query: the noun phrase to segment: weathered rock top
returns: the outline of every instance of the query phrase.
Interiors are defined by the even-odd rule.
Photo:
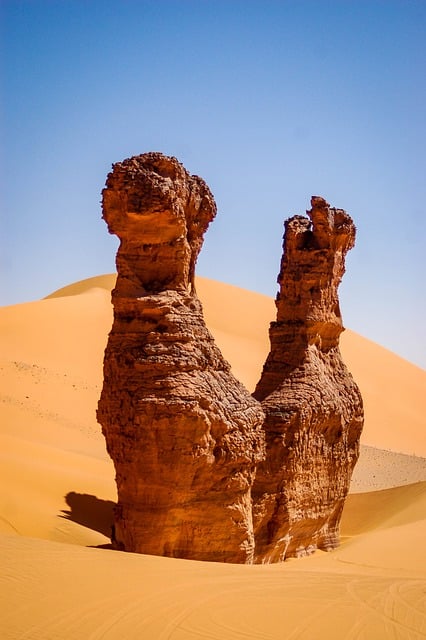
[[[127,279],[126,295],[136,296],[167,290],[193,290],[195,263],[203,241],[203,235],[216,214],[216,204],[208,186],[200,177],[190,174],[176,158],[166,156],[158,152],[150,152],[114,164],[103,191],[103,217],[107,223],[109,232],[118,236],[121,241],[121,257],[126,254],[127,264],[117,265],[119,276]]]
[[[354,246],[356,229],[351,218],[344,210],[332,207],[321,197],[312,195],[311,202],[312,209],[307,211],[307,217],[298,215],[292,217],[285,222],[285,230],[282,261],[278,279],[280,287],[276,302],[277,310],[277,323],[286,324],[286,330],[296,334],[302,350],[301,357],[307,345],[314,344],[322,351],[326,351],[338,344],[338,340],[343,327],[338,298],[338,287],[345,271],[345,255]]]

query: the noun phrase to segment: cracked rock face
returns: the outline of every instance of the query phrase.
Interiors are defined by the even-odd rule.
[[[120,244],[116,260],[118,275],[113,295],[114,320],[104,357],[104,384],[98,408],[98,416],[115,469],[118,494],[113,537],[114,547],[128,551],[184,558],[241,563],[252,563],[254,554],[251,490],[257,464],[264,456],[263,412],[261,406],[234,377],[205,325],[201,305],[194,288],[194,269],[205,231],[217,212],[213,196],[202,178],[190,175],[176,159],[157,153],[149,153],[114,164],[103,192],[103,216],[110,232],[119,236]]]
[[[255,562],[276,562],[292,556],[304,555],[318,548],[328,550],[338,545],[339,523],[353,468],[359,453],[359,439],[363,424],[363,407],[359,390],[342,360],[339,349],[339,336],[343,329],[338,300],[337,290],[345,269],[345,255],[354,245],[355,227],[350,217],[342,210],[331,208],[321,197],[313,197],[308,217],[296,216],[285,222],[284,250],[278,282],[281,288],[276,300],[277,318],[270,326],[271,349],[253,397],[261,402],[265,413],[266,459],[258,465],[253,494],[253,513],[256,543]]]

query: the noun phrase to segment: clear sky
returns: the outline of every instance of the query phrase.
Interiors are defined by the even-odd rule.
[[[425,96],[426,92],[426,0],[278,0],[2,0],[0,7],[1,33],[1,177],[0,304],[11,304],[37,299],[70,282],[114,270],[116,244],[100,217],[100,193],[112,162],[154,149],[177,157],[189,171],[205,178],[218,203],[218,216],[208,231],[198,265],[198,274],[275,296],[284,218],[309,209],[310,195],[320,195],[351,214],[358,228],[357,245],[347,258],[347,271],[340,289],[344,325],[422,366],[426,367],[426,248]]]

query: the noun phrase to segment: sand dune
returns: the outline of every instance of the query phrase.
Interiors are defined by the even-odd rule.
[[[5,574],[11,576],[3,597],[5,610],[3,636],[5,640],[20,638],[114,640],[118,639],[181,640],[208,638],[214,640],[265,639],[269,640],[326,638],[330,640],[356,639],[422,638],[425,632],[423,580],[417,571],[386,570],[349,563],[344,557],[333,561],[322,554],[310,559],[275,565],[253,567],[199,563],[67,546],[41,540],[7,536],[3,540],[2,566]]]
[[[419,638],[426,636],[425,591],[426,481],[425,459],[406,454],[426,455],[425,408],[426,372],[348,330],[343,336],[342,352],[363,393],[366,406],[366,426],[363,438],[364,445],[351,488],[356,492],[349,496],[342,521],[342,546],[334,552],[273,566],[249,567],[200,563],[118,553],[92,546],[108,546],[112,507],[115,499],[114,472],[94,415],[102,381],[102,356],[111,322],[110,290],[115,277],[107,275],[72,284],[40,301],[0,309],[0,459],[0,532],[2,615],[0,623],[1,639],[153,639],[188,640],[206,638],[229,640],[245,638],[285,639],[340,638],[354,639]],[[196,283],[210,328],[237,376],[252,390],[268,348],[267,327],[275,312],[271,298],[200,278]]]

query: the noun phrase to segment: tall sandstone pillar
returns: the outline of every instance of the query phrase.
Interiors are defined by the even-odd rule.
[[[253,492],[256,547],[255,562],[276,562],[292,556],[304,555],[316,549],[330,549],[338,545],[339,523],[353,468],[359,453],[359,439],[363,424],[362,400],[357,386],[342,360],[339,348],[339,337],[343,329],[338,300],[337,289],[345,270],[345,256],[355,243],[355,227],[351,219],[343,210],[332,208],[321,197],[313,197],[308,217],[296,216],[285,222],[284,249],[278,281],[280,288],[276,303],[278,319],[270,325],[271,348],[254,395],[262,404],[265,413],[266,459],[259,464]]]
[[[213,196],[201,178],[190,175],[176,159],[157,153],[149,153],[114,164],[103,192],[103,215],[109,230],[121,239],[116,260],[118,275],[113,295],[114,319],[104,358],[104,384],[98,408],[98,419],[102,427],[109,453],[115,465],[118,496],[114,526],[114,546],[128,551],[185,558],[242,563],[252,562],[254,551],[251,492],[257,463],[264,458],[263,412],[260,405],[234,377],[205,325],[201,305],[194,288],[195,263],[203,241],[203,236],[216,211]]]

